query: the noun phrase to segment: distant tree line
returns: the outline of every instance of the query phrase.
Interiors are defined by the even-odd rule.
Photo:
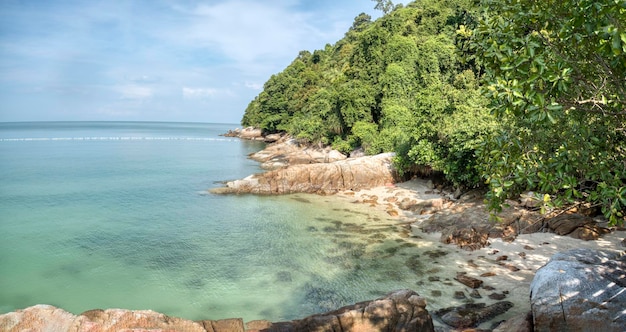
[[[267,132],[287,132],[304,141],[328,144],[345,153],[361,147],[368,154],[396,151],[395,165],[401,173],[411,174],[416,169],[428,169],[442,173],[450,183],[467,188],[488,185],[489,206],[496,212],[505,200],[527,190],[539,192],[547,208],[583,202],[599,206],[612,223],[623,223],[626,200],[626,0],[597,1],[576,0],[572,2],[520,0],[422,0],[394,6],[391,1],[373,0],[384,15],[373,22],[369,15],[360,14],[341,40],[320,50],[301,52],[287,68],[269,78],[262,92],[247,106],[242,125],[259,127]]]

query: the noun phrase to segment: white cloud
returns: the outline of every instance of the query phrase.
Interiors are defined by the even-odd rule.
[[[204,99],[223,96],[234,96],[233,92],[227,89],[203,88],[198,88],[182,87],[182,94],[184,99]]]
[[[262,83],[252,82],[245,82],[244,85],[246,87],[255,90],[262,90],[263,86],[263,84]]]
[[[154,93],[152,89],[148,87],[136,85],[121,85],[123,86],[118,86],[113,89],[120,94],[121,99],[138,100],[147,99],[152,97]]]
[[[223,54],[237,62],[249,62],[268,56],[285,56],[291,58],[295,57],[297,50],[307,41],[314,39],[322,39],[323,34],[308,23],[309,18],[307,14],[293,11],[286,4],[276,3],[270,5],[256,1],[238,0],[209,5],[204,3],[190,8],[175,7],[181,12],[187,15],[189,22],[178,30],[173,31],[170,37],[187,44],[198,46]]]
[[[0,74],[0,96],[5,97],[0,106],[0,113],[11,113],[12,119],[19,120],[27,109],[38,109],[44,119],[71,120],[73,116],[101,118],[132,117],[136,119],[175,119],[187,121],[236,121],[269,77],[285,68],[301,51],[318,49],[341,38],[359,12],[373,9],[374,3],[367,0],[324,1],[296,0],[162,0],[142,2],[110,1],[89,2],[72,0],[29,3],[0,0]],[[84,109],[76,115],[61,112],[72,105],[71,109]],[[206,109],[218,109],[223,111],[210,113]],[[181,99],[188,101],[183,108],[180,104]],[[38,92],[38,98],[33,98],[33,91]]]

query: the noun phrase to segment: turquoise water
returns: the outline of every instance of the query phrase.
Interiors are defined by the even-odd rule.
[[[207,189],[220,185],[220,181],[241,178],[260,171],[256,163],[246,158],[247,154],[261,149],[263,144],[217,136],[235,125],[167,123],[52,122],[48,123],[0,123],[0,314],[43,302],[77,313],[96,308],[150,309],[189,319],[216,319],[236,317],[277,321],[296,318],[378,296],[398,288],[413,288],[422,273],[414,241],[400,237],[402,226],[396,221],[368,210],[362,205],[335,201],[332,197],[299,195],[278,197],[208,195]]]

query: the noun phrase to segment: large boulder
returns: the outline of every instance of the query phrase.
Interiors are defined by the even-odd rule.
[[[12,332],[25,331],[76,331],[79,324],[76,316],[64,310],[48,305],[37,305],[25,309],[7,313],[0,316],[0,331]]]
[[[373,331],[406,332],[410,331],[419,332],[428,332],[435,331],[432,320],[426,309],[426,301],[416,293],[410,290],[400,290],[389,294],[384,297],[371,301],[359,303],[341,308],[324,314],[310,316],[301,320],[287,322],[273,323],[265,332],[289,332],[306,331],[313,332],[338,331],[351,332]]]
[[[538,270],[531,284],[531,307],[534,324],[534,331],[624,331],[626,326],[626,257],[624,252],[605,250],[575,249],[565,252],[555,254],[546,265]]]
[[[75,315],[58,308],[47,305],[37,305],[22,310],[0,315],[0,331],[14,332],[23,331],[53,331],[57,332],[74,331],[106,332],[110,331],[131,330],[170,331],[204,332],[208,331],[235,332],[243,332],[243,329],[235,330],[230,329],[208,330],[200,323],[168,316],[149,310],[139,310],[135,311],[118,309],[92,310],[79,315]]]
[[[301,164],[293,165],[264,173],[253,175],[241,180],[228,182],[225,187],[210,190],[214,193],[223,194],[227,193],[278,194],[303,193],[331,194],[344,190],[353,190],[380,186],[395,182],[396,176],[392,163],[393,154],[380,154],[380,155],[342,160],[330,163]]]

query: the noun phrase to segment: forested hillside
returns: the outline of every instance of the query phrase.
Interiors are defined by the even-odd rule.
[[[267,132],[287,132],[303,140],[328,144],[346,153],[360,147],[368,154],[392,151],[397,153],[396,166],[402,173],[424,168],[440,171],[456,186],[474,187],[487,184],[490,189],[490,206],[496,210],[504,200],[526,190],[539,191],[546,207],[559,206],[581,201],[600,206],[613,223],[623,222],[626,203],[626,0],[601,1],[577,0],[572,4],[554,1],[510,0],[422,0],[393,7],[390,1],[378,1],[378,7],[386,13],[374,22],[367,14],[359,14],[343,39],[314,52],[302,51],[286,69],[270,78],[262,91],[247,107],[241,124],[261,128]]]

